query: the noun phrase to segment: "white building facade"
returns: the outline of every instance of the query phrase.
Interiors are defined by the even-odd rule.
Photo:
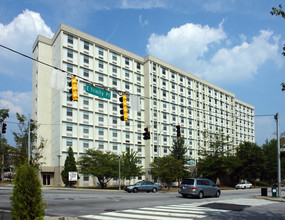
[[[181,134],[185,139],[188,147],[189,165],[195,165],[200,147],[208,145],[202,134],[204,130],[213,133],[222,131],[225,135],[229,135],[232,143],[228,148],[232,148],[245,141],[255,142],[254,117],[254,107],[246,103],[236,99],[234,94],[154,57],[149,55],[144,58],[106,42],[70,27],[62,24],[52,39],[41,36],[38,36],[33,48],[34,58],[39,61],[33,63],[33,119],[37,121],[39,125],[38,135],[46,139],[46,147],[44,152],[45,164],[41,168],[41,176],[43,185],[61,185],[60,172],[63,168],[69,146],[73,148],[76,160],[85,153],[86,149],[99,149],[103,151],[110,151],[119,155],[128,148],[136,152],[140,159],[139,165],[143,166],[146,175],[133,180],[144,179],[153,179],[148,173],[150,163],[157,157],[161,157],[169,154],[169,150],[176,136],[176,124],[181,125]],[[62,91],[52,88],[50,82],[53,67],[61,69],[69,81],[72,75],[77,76],[79,97],[78,102],[70,102],[69,87]],[[134,111],[129,107],[128,122],[121,121],[119,94],[114,90],[140,96],[140,111]],[[87,93],[85,89],[86,81],[103,85],[106,89],[111,91],[111,99],[106,99]],[[77,183],[81,186],[94,185],[94,179],[83,175]],[[151,133],[151,139],[147,141],[143,139],[144,128],[148,126]]]

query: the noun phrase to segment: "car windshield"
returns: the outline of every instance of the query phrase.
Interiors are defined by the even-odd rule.
[[[182,182],[182,184],[193,185],[194,183],[194,179],[184,179]]]

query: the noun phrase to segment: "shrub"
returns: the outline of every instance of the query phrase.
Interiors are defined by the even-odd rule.
[[[10,198],[11,202],[11,214],[13,219],[20,220],[24,219],[28,220],[39,219],[43,219],[45,212],[45,204],[43,203],[42,196],[41,184],[37,174],[38,170],[35,167],[29,166],[27,162],[26,164],[22,165],[16,169],[16,175],[14,181],[14,186],[12,194]]]

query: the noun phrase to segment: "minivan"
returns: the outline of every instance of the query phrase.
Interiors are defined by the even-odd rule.
[[[220,189],[219,188],[215,183],[208,179],[200,178],[188,178],[184,179],[179,187],[178,191],[183,197],[187,197],[188,195],[192,196],[197,197],[200,199],[204,197],[215,196],[215,197],[219,197],[221,193]]]

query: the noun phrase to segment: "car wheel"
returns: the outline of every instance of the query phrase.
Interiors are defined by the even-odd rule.
[[[136,189],[135,187],[133,190],[134,193],[137,193],[138,191],[137,187]]]
[[[146,191],[148,193],[151,191]]]
[[[219,192],[221,191],[217,191],[215,197],[219,197],[221,193]]]
[[[243,189],[246,189],[246,187],[245,185]]]
[[[185,199],[187,196],[187,194],[182,194],[182,195]]]
[[[156,193],[157,191],[156,187],[155,189],[154,187],[152,190],[153,193]]]
[[[128,193],[131,193],[131,191],[128,191]]]
[[[198,195],[198,198],[201,199],[202,199],[204,195],[202,191],[200,191]]]

